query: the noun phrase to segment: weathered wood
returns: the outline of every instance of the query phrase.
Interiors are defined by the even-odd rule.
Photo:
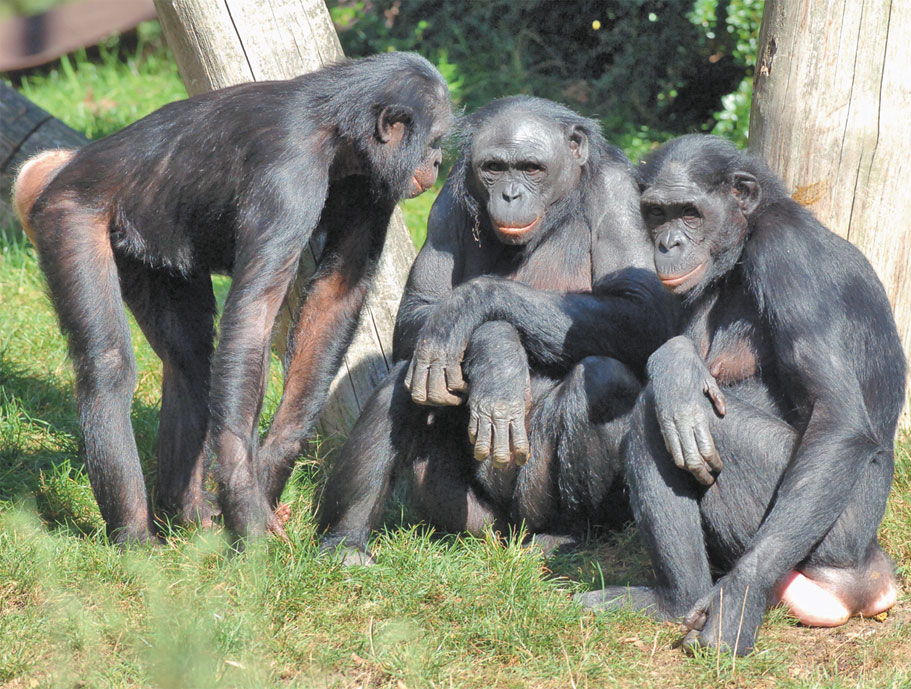
[[[908,119],[911,112],[911,83],[906,75],[911,62],[911,4],[903,0],[766,0],[760,35],[749,138],[751,150],[767,161],[801,202],[809,206],[823,223],[858,246],[873,264],[890,298],[906,354],[911,353],[911,221],[911,196],[906,188],[911,169],[911,138],[908,134]]]
[[[253,80],[290,78],[344,57],[324,0],[154,0],[166,38],[176,58],[184,83],[191,94]],[[317,425],[323,436],[347,432],[375,386],[385,375],[391,362],[391,340],[397,306],[415,250],[398,209],[390,227],[375,283],[368,296],[357,332],[338,375],[332,384],[329,398]],[[280,316],[275,338],[276,348],[282,351],[293,308],[304,295],[320,248],[311,246],[305,252],[295,287]]]
[[[21,164],[30,157],[43,150],[58,148],[79,148],[88,141],[84,135],[70,128],[5,84],[0,81],[0,157],[0,222],[7,223],[13,214],[10,202],[11,189],[15,174]]]

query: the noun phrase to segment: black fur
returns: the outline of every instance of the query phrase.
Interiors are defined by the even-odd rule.
[[[319,520],[325,548],[344,542],[351,549],[363,549],[380,516],[393,473],[402,467],[414,476],[418,503],[427,519],[443,530],[479,532],[487,523],[501,529],[524,522],[531,531],[577,532],[588,523],[621,523],[627,514],[619,488],[619,443],[647,356],[670,334],[670,308],[651,267],[650,251],[638,211],[638,194],[631,167],[620,151],[603,140],[595,124],[548,100],[520,97],[498,100],[465,119],[462,153],[431,212],[427,240],[414,265],[399,310],[394,341],[395,371],[369,402],[333,467],[321,503]],[[530,225],[520,232],[510,228],[510,222]]]
[[[719,646],[742,654],[751,651],[767,605],[775,599],[775,586],[794,569],[817,581],[824,581],[851,614],[860,612],[895,582],[876,537],[892,478],[894,433],[903,402],[906,365],[888,300],[872,267],[856,248],[821,225],[809,212],[787,196],[780,181],[761,162],[715,137],[687,136],[665,145],[643,164],[642,210],[654,238],[656,267],[663,282],[681,296],[684,305],[682,330],[649,358],[649,383],[637,402],[627,446],[627,471],[634,511],[655,568],[656,590],[636,591],[633,604],[673,617],[685,616],[689,644]],[[687,281],[675,284],[691,270],[703,271]]]
[[[116,540],[145,540],[155,535],[128,415],[136,371],[121,299],[130,307],[164,365],[157,501],[161,509],[207,523],[213,511],[203,492],[208,440],[216,457],[221,507],[227,525],[239,536],[282,529],[272,510],[349,342],[397,200],[432,185],[440,160],[439,140],[452,122],[446,83],[435,69],[417,54],[392,53],[336,64],[292,80],[244,84],[169,104],[125,129],[80,150],[55,174],[28,215],[50,290],[75,363],[88,472],[109,531]],[[301,250],[312,236],[325,237],[325,247],[292,338],[284,398],[263,447],[259,449],[258,424],[268,368],[271,333],[275,316],[295,275]],[[233,278],[221,322],[218,349],[213,351],[214,306],[209,274],[227,272]]]

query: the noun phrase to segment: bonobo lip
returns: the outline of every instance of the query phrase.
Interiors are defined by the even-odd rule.
[[[682,284],[691,278],[704,271],[707,265],[707,262],[703,262],[684,275],[672,276],[667,276],[660,273],[658,275],[660,282],[666,287],[676,287]]]
[[[408,198],[413,198],[423,193],[427,188],[419,181],[416,175],[413,175],[412,181],[413,185],[413,189]]]
[[[541,217],[540,216],[526,226],[517,227],[497,224],[495,225],[498,232],[510,236],[520,236],[526,233],[534,227],[540,221]]]

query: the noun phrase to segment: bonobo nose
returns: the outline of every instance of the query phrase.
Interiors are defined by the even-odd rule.
[[[661,233],[658,238],[658,246],[661,251],[668,252],[683,245],[685,238],[682,232],[676,229],[671,229]]]

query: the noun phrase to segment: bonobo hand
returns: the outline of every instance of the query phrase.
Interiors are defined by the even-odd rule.
[[[712,473],[721,471],[723,465],[710,432],[710,421],[713,410],[723,417],[725,413],[725,401],[722,392],[689,338],[680,335],[669,340],[651,355],[647,367],[654,396],[659,425],[667,448],[679,468],[689,470],[701,484],[711,485],[715,479]]]
[[[739,579],[733,572],[718,580],[712,590],[696,602],[684,619],[683,626],[687,631],[683,644],[685,648],[691,649],[698,646],[715,648],[744,656],[751,652],[767,606],[768,592],[758,586],[752,587]]]
[[[448,301],[439,303],[419,331],[413,356],[404,382],[415,403],[436,406],[462,404],[467,386],[462,373],[462,364],[471,331],[464,332],[465,326],[459,327],[458,295],[454,292]]]
[[[529,460],[530,446],[526,430],[526,414],[531,403],[531,390],[528,372],[525,366],[524,376],[494,376],[479,380],[474,375],[471,379],[468,401],[470,410],[468,429],[469,438],[474,447],[475,460],[483,461],[489,457],[495,468],[504,468],[512,462],[521,466]]]

